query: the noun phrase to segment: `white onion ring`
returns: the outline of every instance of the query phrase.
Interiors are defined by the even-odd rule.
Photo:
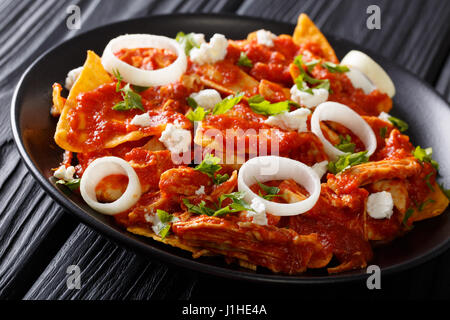
[[[349,67],[349,71],[344,74],[349,78],[353,86],[353,87],[362,89],[363,90],[365,94],[369,94],[374,90],[376,89],[376,86],[366,77],[364,73],[353,67]]]
[[[117,157],[110,157],[99,158],[90,163],[84,172],[80,184],[80,192],[85,202],[93,209],[107,215],[114,215],[125,211],[134,205],[139,199],[141,195],[141,187],[139,179],[136,173],[127,161]],[[120,198],[110,203],[100,203],[97,199],[95,189],[99,182],[105,177],[115,174],[122,174],[127,175],[129,180],[127,188]]]
[[[368,156],[372,155],[376,149],[377,145],[376,137],[372,129],[360,115],[345,105],[335,102],[328,101],[321,104],[315,109],[311,119],[311,131],[315,133],[323,143],[325,152],[333,161],[345,153],[332,145],[324,136],[320,126],[320,122],[327,120],[336,122],[343,125],[359,137],[364,144],[366,148]]]
[[[243,164],[239,171],[238,180],[238,189],[245,194],[244,198],[247,202],[251,203],[253,199],[258,198],[265,206],[267,211],[273,215],[282,216],[289,216],[298,215],[308,211],[315,205],[320,195],[321,189],[321,185],[319,177],[312,168],[298,161],[287,158],[275,156],[262,156],[253,158]],[[298,183],[306,188],[310,195],[307,199],[299,202],[286,204],[269,201],[260,197],[251,190],[249,186],[258,182],[262,183],[269,180],[283,180],[285,179],[293,179]]]
[[[105,48],[102,57],[102,63],[105,69],[112,74],[114,70],[118,70],[124,81],[136,85],[145,87],[166,85],[177,81],[186,70],[187,66],[187,59],[184,50],[180,44],[176,41],[167,37],[147,34],[130,34],[120,36],[111,40]],[[153,70],[143,70],[130,65],[116,57],[113,53],[125,48],[131,49],[136,48],[150,48],[167,49],[177,54],[177,59],[170,65],[164,68]]]
[[[360,51],[356,50],[352,50],[346,54],[342,60],[340,64],[357,69],[363,73],[374,85],[381,92],[385,93],[392,98],[395,94],[395,88],[394,84],[392,80],[384,69],[376,62],[366,54]]]

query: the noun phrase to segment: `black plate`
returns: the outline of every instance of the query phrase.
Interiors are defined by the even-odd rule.
[[[109,40],[119,35],[127,33],[147,33],[158,34],[174,37],[178,31],[195,32],[204,32],[208,37],[215,33],[221,33],[232,39],[245,38],[248,32],[263,28],[278,34],[292,34],[294,25],[252,18],[221,15],[170,15],[168,16],[155,16],[116,23],[87,32],[49,50],[30,66],[19,82],[12,101],[11,112],[11,119],[14,138],[21,155],[30,171],[50,196],[66,209],[73,213],[85,223],[118,243],[138,251],[148,256],[159,258],[177,265],[224,277],[274,283],[298,283],[303,284],[340,282],[361,279],[367,276],[364,269],[331,276],[322,271],[308,272],[299,276],[276,275],[264,270],[256,272],[225,264],[223,258],[208,258],[192,259],[188,253],[124,231],[114,225],[111,219],[92,210],[77,196],[66,197],[49,179],[52,175],[51,169],[57,167],[62,157],[62,150],[55,144],[53,137],[57,121],[49,113],[51,102],[51,85],[55,82],[63,83],[68,71],[83,64],[88,48],[100,54]],[[330,36],[329,39],[339,58],[352,49],[359,49],[367,52],[379,62],[388,72],[396,85],[397,93],[394,99],[394,115],[406,120],[410,125],[409,134],[416,145],[433,146],[433,156],[441,165],[440,173],[444,178],[440,181],[450,186],[450,154],[448,150],[450,143],[450,110],[447,104],[430,86],[391,62],[361,48],[357,45]],[[375,249],[375,258],[372,263],[381,267],[383,274],[395,272],[409,268],[432,258],[448,248],[450,241],[450,217],[447,211],[439,217],[418,223],[411,233],[381,248]]]

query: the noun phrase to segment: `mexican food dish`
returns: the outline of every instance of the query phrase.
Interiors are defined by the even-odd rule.
[[[413,230],[414,223],[442,214],[448,206],[448,193],[436,181],[439,165],[432,157],[432,149],[413,145],[407,134],[408,124],[390,114],[395,86],[387,73],[371,58],[363,52],[352,50],[340,61],[325,37],[305,14],[300,14],[293,35],[277,35],[262,29],[251,33],[243,40],[227,39],[223,34],[214,34],[207,40],[204,34],[179,32],[175,38],[146,34],[127,34],[111,39],[100,56],[89,50],[84,65],[68,72],[64,87],[58,83],[53,84],[51,115],[58,118],[54,139],[63,150],[61,165],[54,170],[55,183],[66,191],[79,193],[89,207],[112,218],[119,225],[130,232],[191,252],[193,257],[222,255],[227,263],[234,263],[249,269],[265,268],[275,273],[299,274],[311,269],[325,269],[332,274],[366,267],[373,258],[373,246],[386,244]]]

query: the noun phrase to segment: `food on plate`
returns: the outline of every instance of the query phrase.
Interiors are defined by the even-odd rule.
[[[448,205],[448,193],[436,181],[439,165],[432,157],[432,149],[413,145],[406,133],[408,123],[389,114],[396,89],[388,74],[367,54],[352,49],[340,62],[326,38],[305,14],[301,14],[293,35],[277,35],[268,30],[257,30],[241,40],[228,39],[222,34],[178,33],[175,38],[146,34],[126,34],[110,40],[101,56],[89,50],[84,65],[67,71],[64,90],[61,84],[53,84],[51,114],[58,118],[54,141],[64,150],[62,163],[54,171],[55,183],[62,188],[80,194],[88,207],[108,216],[128,231],[191,252],[194,257],[222,255],[226,261],[251,269],[262,267],[276,273],[299,274],[311,269],[323,268],[330,274],[366,267],[373,257],[372,245],[389,242],[413,230],[413,223],[440,215]]]

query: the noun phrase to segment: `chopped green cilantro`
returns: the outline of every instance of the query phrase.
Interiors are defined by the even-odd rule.
[[[383,139],[385,139],[387,131],[387,127],[383,127],[381,128],[380,129],[380,137]]]
[[[267,116],[279,114],[285,112],[290,112],[290,104],[299,107],[298,103],[288,100],[275,103],[272,103],[266,100],[260,95],[256,95],[247,100],[249,105],[255,113],[262,114]]]
[[[150,88],[148,87],[133,85],[131,86],[134,92],[139,93],[140,93],[147,90],[148,89]]]
[[[431,203],[435,203],[436,201],[432,199],[428,199],[423,202],[424,203],[419,204],[418,209],[420,211],[422,211],[425,207],[426,205]]]
[[[414,209],[410,208],[409,207],[405,213],[405,215],[402,222],[404,226],[409,227],[409,225],[407,223],[409,219],[413,214],[414,213]]]
[[[171,214],[163,210],[157,209],[157,214],[159,221],[160,219],[160,223],[158,226],[158,230],[159,230],[158,234],[163,239],[168,235],[170,231],[171,225],[170,223],[178,221],[178,218],[177,218]]]
[[[417,146],[413,152],[414,157],[420,161],[421,162],[427,162],[431,164],[436,170],[439,170],[439,165],[436,161],[432,159],[432,149],[431,147],[424,149],[419,146]]]
[[[425,181],[427,185],[427,186],[430,190],[430,191],[434,192],[435,191],[431,183],[430,184],[430,179],[433,174],[433,172],[431,172],[425,176]]]
[[[187,97],[186,99],[187,103],[192,109],[195,109],[199,106],[198,105],[195,99],[191,97]]]
[[[205,201],[202,200],[198,205],[193,205],[195,204],[190,203],[189,199],[184,198],[183,200],[182,200],[184,204],[190,212],[201,215],[205,215],[210,216],[214,215],[214,214],[216,210],[206,207],[206,205]]]
[[[146,111],[142,105],[142,101],[141,96],[137,93],[133,91],[130,84],[125,85],[123,88],[119,88],[123,79],[118,70],[113,70],[113,74],[117,80],[116,88],[116,92],[121,92],[123,100],[113,106],[113,109],[119,111],[124,111],[134,109],[138,109],[144,111]]]
[[[331,162],[331,160],[328,164],[328,169],[331,173],[336,174],[340,172],[345,170],[346,168],[367,162],[369,157],[367,155],[367,151],[361,151],[363,152],[353,153],[347,153],[343,155],[339,156],[339,157],[335,162]]]
[[[307,67],[308,72],[309,72],[321,61],[318,59],[317,59],[310,61],[303,64]]]
[[[259,194],[260,196],[261,197],[267,200],[271,200],[275,197],[279,197],[278,192],[279,194],[280,190],[278,187],[272,187],[259,182],[258,180],[257,182],[259,186],[266,194],[266,195]]]
[[[199,48],[201,46],[195,42],[193,35],[195,35],[193,33],[185,34],[185,33],[180,31],[180,32],[177,33],[175,40],[180,43],[183,48],[184,46],[184,48],[186,55],[189,55],[190,51],[195,47],[195,48]]]
[[[347,134],[344,138],[342,135],[339,135],[340,141],[340,143],[334,146],[338,149],[344,152],[349,153],[353,153],[355,149],[356,145],[355,144],[351,142],[351,138],[350,135]]]
[[[197,121],[201,121],[210,113],[209,109],[208,111],[203,110],[205,109],[201,107],[197,107],[194,111],[190,110],[186,116],[189,120],[193,122]]]
[[[306,66],[308,71],[310,72],[317,62],[315,60],[308,63],[304,63],[302,59],[302,55],[295,56],[294,63],[296,65],[300,73],[298,77],[294,80],[299,90],[306,92],[310,94],[314,94],[313,93],[312,89],[318,89],[322,88],[330,91],[330,83],[328,79],[318,79],[314,78],[307,74],[303,66],[304,65]],[[318,85],[312,88],[308,88],[304,86],[303,81],[311,85]]]
[[[250,67],[251,68],[253,67],[253,63],[252,62],[247,56],[245,52],[241,52],[240,55],[239,59],[237,64],[240,66]]]
[[[221,184],[229,179],[229,175],[227,174],[221,175],[223,174],[216,174],[214,181],[214,183],[218,185]]]
[[[220,102],[216,104],[212,112],[215,115],[223,114],[234,107],[234,106],[240,102],[244,95],[244,93],[238,93],[235,95],[231,95],[227,97]]]
[[[194,168],[194,169],[203,173],[207,175],[212,179],[214,183],[218,185],[228,180],[229,176],[228,174],[223,174],[225,175],[217,174],[216,176],[216,172],[220,170],[222,168],[220,164],[219,166],[220,159],[209,154],[207,154],[201,163]]]
[[[190,212],[201,215],[214,216],[224,216],[229,213],[239,212],[246,210],[252,210],[248,204],[243,200],[244,196],[243,192],[234,192],[229,194],[225,194],[220,196],[218,205],[215,204],[215,209],[206,206],[206,202],[202,200],[199,204],[195,205],[191,203],[189,199],[185,198],[182,200],[184,204]],[[222,208],[222,202],[226,199],[231,199],[232,203]]]
[[[335,64],[331,62],[324,62],[322,65],[323,67],[327,69],[332,73],[341,73],[348,72],[349,70],[349,68],[347,66],[338,64]]]
[[[394,126],[398,128],[400,132],[404,132],[405,131],[409,128],[408,124],[404,121],[398,118],[391,116],[389,116],[388,119]]]
[[[61,180],[56,181],[56,184],[64,185],[72,191],[79,189],[80,185],[80,179],[74,179],[67,181],[61,179]]]

